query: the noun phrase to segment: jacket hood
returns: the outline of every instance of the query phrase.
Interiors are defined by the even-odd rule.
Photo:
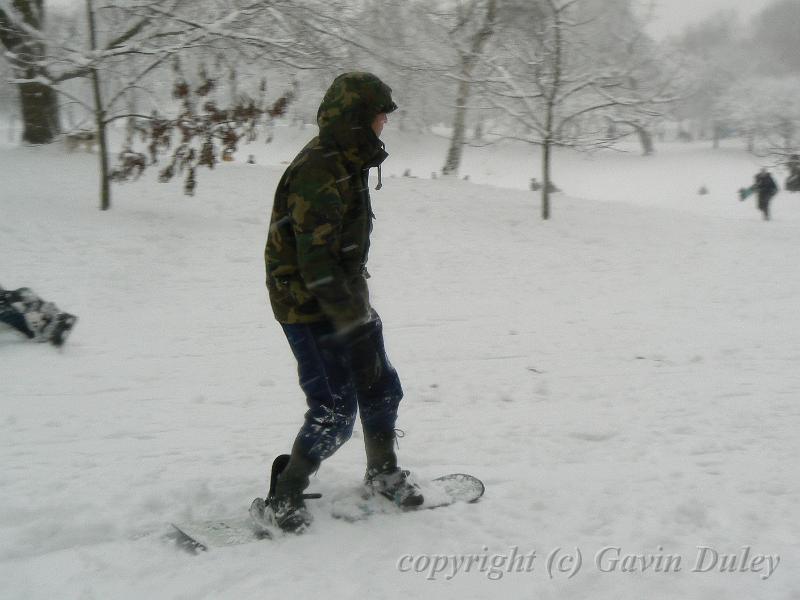
[[[352,72],[338,75],[327,91],[318,110],[317,121],[320,131],[320,140],[323,145],[338,147],[349,161],[356,165],[364,167],[376,166],[388,156],[383,149],[383,144],[373,131],[371,125],[376,115],[383,112],[390,113],[397,109],[391,95],[391,88],[373,74],[364,72]]]

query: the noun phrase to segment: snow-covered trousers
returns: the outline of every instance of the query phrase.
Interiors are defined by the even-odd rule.
[[[297,436],[297,442],[308,458],[314,461],[321,461],[329,457],[351,437],[357,413],[360,413],[363,430],[376,433],[390,432],[394,430],[397,417],[398,405],[404,394],[398,377],[385,352],[381,319],[373,312],[373,318],[352,335],[346,336],[337,335],[332,323],[324,321],[307,324],[281,324],[297,361],[300,386],[305,394],[308,407],[304,423]]]

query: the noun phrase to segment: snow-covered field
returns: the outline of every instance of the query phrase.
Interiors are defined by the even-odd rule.
[[[28,342],[9,330],[0,331],[0,598],[11,600],[329,598],[787,599],[800,597],[799,419],[800,363],[800,194],[781,193],[774,202],[774,222],[763,223],[751,201],[737,202],[735,189],[748,184],[760,163],[732,145],[716,152],[699,145],[662,146],[654,158],[615,153],[558,158],[552,222],[540,221],[537,196],[525,189],[537,170],[534,150],[520,145],[468,150],[462,171],[471,181],[428,179],[442,165],[444,139],[388,130],[384,189],[372,195],[377,216],[370,265],[373,300],[385,323],[388,350],[407,390],[400,414],[402,464],[423,478],[459,471],[473,473],[488,485],[481,503],[347,524],[329,517],[331,498],[357,487],[364,470],[360,433],[321,468],[311,488],[326,495],[312,505],[317,520],[307,535],[222,549],[193,557],[160,540],[168,522],[240,514],[265,490],[266,471],[274,455],[288,450],[304,410],[288,345],[266,306],[262,252],[272,193],[283,166],[312,132],[286,128],[275,145],[243,148],[238,161],[201,174],[197,197],[181,197],[179,183],[155,184],[153,172],[139,182],[117,187],[111,212],[97,211],[95,155],[0,145],[0,285],[31,288],[81,318],[64,350]],[[737,560],[710,568],[713,551]],[[569,557],[580,551],[582,564],[572,578]],[[257,154],[258,165],[243,164],[248,153]],[[642,555],[618,565],[613,558]]]

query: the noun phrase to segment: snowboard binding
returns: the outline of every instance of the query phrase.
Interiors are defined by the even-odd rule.
[[[251,504],[249,511],[250,516],[257,529],[257,534],[263,537],[272,537],[271,529],[279,529],[288,530],[278,515],[276,519],[275,500],[278,476],[286,469],[290,459],[290,454],[281,454],[273,462],[271,470],[269,490],[266,498],[255,498]],[[322,498],[322,493],[303,493],[299,497],[302,501]]]

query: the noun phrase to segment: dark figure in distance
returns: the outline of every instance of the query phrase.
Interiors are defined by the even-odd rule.
[[[757,195],[758,205],[758,209],[762,212],[764,220],[770,220],[770,203],[773,197],[777,194],[778,190],[777,184],[766,168],[762,168],[760,172],[755,175],[755,180],[752,189]]]

